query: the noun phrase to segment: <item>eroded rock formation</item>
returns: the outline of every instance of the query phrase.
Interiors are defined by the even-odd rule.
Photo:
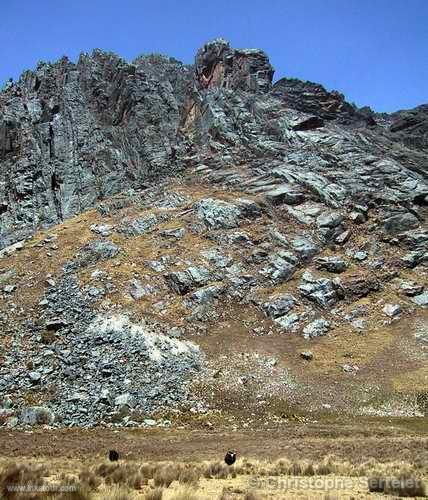
[[[142,56],[130,64],[113,54],[95,50],[92,55],[82,54],[76,65],[65,58],[53,64],[41,63],[35,71],[28,71],[10,88],[0,95],[0,249],[32,234],[38,226],[56,223],[92,206],[98,201],[129,188],[138,189],[149,181],[201,163],[217,170],[245,164],[249,175],[271,175],[282,178],[293,190],[315,193],[321,201],[333,207],[352,205],[354,198],[365,204],[374,203],[418,216],[417,206],[427,203],[428,193],[426,159],[427,135],[427,106],[391,115],[379,115],[368,109],[358,109],[351,105],[337,92],[328,92],[320,85],[283,78],[272,86],[273,69],[266,55],[260,50],[235,50],[223,39],[208,43],[196,53],[195,66],[186,66],[175,60],[160,56]]]

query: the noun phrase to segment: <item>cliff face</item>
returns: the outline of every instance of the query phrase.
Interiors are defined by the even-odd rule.
[[[141,57],[129,64],[115,55],[96,50],[91,56],[83,54],[76,65],[65,58],[54,64],[42,64],[34,71],[27,71],[14,86],[0,95],[0,248],[29,236],[38,226],[57,223],[92,206],[98,201],[129,188],[138,189],[150,180],[169,175],[198,163],[211,164],[215,169],[245,163],[248,169],[269,175],[274,168],[281,166],[283,176],[294,187],[318,194],[321,200],[334,207],[349,205],[356,199],[365,203],[376,202],[402,212],[410,209],[417,216],[417,206],[426,203],[428,194],[426,161],[427,123],[426,106],[388,116],[354,108],[338,92],[328,92],[320,85],[283,78],[272,86],[273,69],[262,50],[233,50],[226,41],[219,39],[207,44],[197,52],[194,67],[185,66],[174,60],[159,56]]]
[[[96,51],[73,64],[65,59],[24,74],[19,81],[0,95],[0,346],[0,425],[10,426],[49,423],[56,425],[146,425],[148,414],[179,408],[198,419],[235,415],[250,425],[255,414],[265,423],[288,423],[288,412],[334,411],[373,415],[421,415],[426,413],[428,294],[428,213],[427,106],[387,115],[351,106],[339,92],[329,92],[320,85],[286,78],[272,84],[273,69],[263,51],[233,49],[223,40],[215,40],[199,50],[193,67],[159,56],[142,56],[130,64],[112,54]]]
[[[93,205],[96,201],[131,187],[139,188],[146,179],[173,172],[178,167],[177,160],[183,144],[178,135],[182,104],[192,77],[191,72],[178,62],[158,57],[141,58],[131,65],[114,55],[96,51],[91,56],[82,55],[76,65],[64,59],[55,64],[41,64],[35,72],[26,72],[10,91],[0,95],[0,198],[2,203],[0,233],[1,247],[30,234],[40,224],[56,223]]]

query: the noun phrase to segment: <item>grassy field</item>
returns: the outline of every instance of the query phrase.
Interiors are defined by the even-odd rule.
[[[423,497],[428,476],[428,450],[427,421],[366,419],[349,423],[328,422],[313,424],[295,424],[282,428],[231,432],[227,429],[209,432],[201,430],[155,430],[107,429],[77,430],[1,431],[0,499],[19,499],[54,498],[64,500],[140,499],[153,500],[229,500],[294,499],[336,499],[393,498],[398,496]],[[222,460],[228,448],[238,450],[238,460],[232,467],[226,466]],[[108,449],[116,449],[120,455],[119,461],[112,463],[107,460]]]

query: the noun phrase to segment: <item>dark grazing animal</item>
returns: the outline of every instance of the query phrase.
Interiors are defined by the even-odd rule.
[[[109,453],[109,460],[113,462],[119,460],[119,453],[115,450],[110,450]]]
[[[234,464],[236,460],[237,453],[235,451],[231,451],[229,450],[226,454],[224,459],[226,464],[230,466]]]

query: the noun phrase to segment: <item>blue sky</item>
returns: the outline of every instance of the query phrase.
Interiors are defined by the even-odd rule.
[[[3,0],[0,11],[0,83],[12,75],[16,79],[24,69],[34,68],[39,60],[54,61],[65,54],[75,61],[80,52],[99,48],[113,51],[129,60],[142,53],[161,52],[191,64],[198,47],[208,40],[221,36],[229,40],[235,48],[262,48],[267,52],[276,70],[275,79],[285,76],[296,77],[321,83],[329,89],[338,89],[359,106],[369,105],[378,111],[393,111],[428,102],[428,0],[161,0],[20,0]]]

